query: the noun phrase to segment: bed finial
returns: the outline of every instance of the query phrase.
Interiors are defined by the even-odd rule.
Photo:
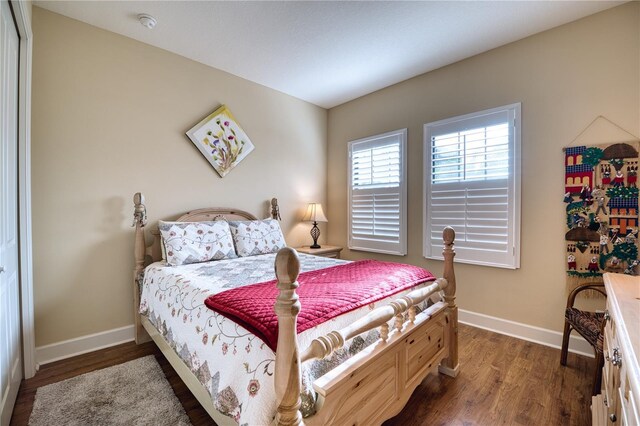
[[[139,192],[135,193],[133,198],[134,206],[134,220],[132,226],[134,228],[137,224],[141,227],[145,226],[147,222],[147,216],[146,212],[145,199],[143,194]]]
[[[278,252],[275,262],[275,271],[279,293],[275,306],[275,310],[278,320],[278,338],[275,369],[275,383],[276,401],[278,405],[275,421],[276,425],[302,425],[302,416],[299,410],[301,403],[300,395],[301,383],[300,361],[296,327],[298,314],[301,306],[296,291],[298,284],[297,280],[300,268],[300,263],[297,253],[293,248],[285,247]]]
[[[455,235],[455,230],[451,227],[447,226],[443,231],[443,239],[444,245],[443,249],[444,265],[443,277],[447,280],[448,284],[444,291],[444,298],[448,305],[446,311],[449,323],[447,330],[449,342],[449,355],[444,359],[439,367],[439,371],[444,374],[454,377],[457,375],[459,367],[458,356],[458,331],[457,327],[458,321],[458,309],[455,302],[456,294],[456,280],[454,272],[453,262],[455,255],[454,245]]]
[[[272,219],[281,220],[277,197],[276,199],[275,197],[271,199],[271,215]]]
[[[443,240],[446,248],[449,248],[453,250],[453,246],[455,238],[455,231],[452,227],[448,226],[446,226],[443,231]]]

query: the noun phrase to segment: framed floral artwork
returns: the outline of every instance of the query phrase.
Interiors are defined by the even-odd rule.
[[[227,107],[223,105],[190,129],[186,134],[222,178],[246,157],[254,149],[254,145],[235,119]]]

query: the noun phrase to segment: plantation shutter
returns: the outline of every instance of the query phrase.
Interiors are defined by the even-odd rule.
[[[455,248],[457,261],[510,268],[518,268],[519,261],[519,162],[515,160],[520,148],[516,146],[516,107],[484,112],[436,123],[425,125],[425,184],[426,188],[425,235],[425,257],[442,259],[442,232],[445,226],[452,226],[456,232]]]
[[[350,142],[349,147],[349,249],[371,251],[402,255],[406,254],[406,189],[404,163],[406,138],[406,129]]]

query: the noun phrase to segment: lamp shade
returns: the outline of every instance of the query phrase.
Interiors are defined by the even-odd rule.
[[[319,203],[310,203],[307,208],[306,212],[302,220],[309,222],[328,222],[328,221],[323,211],[322,205]]]

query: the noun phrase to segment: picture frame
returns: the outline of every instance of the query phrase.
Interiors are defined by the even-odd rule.
[[[185,133],[221,177],[223,177],[239,164],[254,149],[254,145],[225,104],[206,117]]]

